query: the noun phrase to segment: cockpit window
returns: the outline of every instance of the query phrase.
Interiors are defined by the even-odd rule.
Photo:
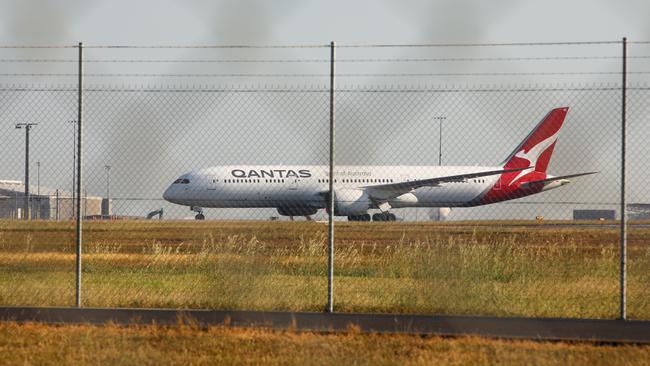
[[[177,179],[177,180],[172,183],[174,184],[188,184],[190,183],[189,179],[184,178],[181,178]]]

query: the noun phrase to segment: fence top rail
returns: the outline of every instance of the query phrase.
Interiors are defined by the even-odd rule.
[[[617,55],[595,55],[593,56],[535,56],[527,57],[523,56],[517,57],[443,57],[429,58],[425,57],[415,58],[357,58],[337,59],[336,63],[401,63],[405,62],[409,63],[426,62],[490,62],[513,61],[562,61],[573,60],[577,61],[590,60],[621,60],[623,56]],[[249,58],[203,59],[163,59],[159,58],[123,59],[113,59],[105,58],[103,59],[85,59],[84,63],[204,63],[208,64],[213,63],[322,63],[331,62],[331,60],[322,58],[297,58],[293,59],[285,58],[278,58],[274,59],[264,58],[255,59]],[[0,58],[0,63],[76,63],[79,59],[31,58]],[[650,55],[638,55],[634,56],[626,56],[627,59],[641,60],[650,59]]]
[[[601,40],[599,41],[576,41],[560,42],[556,41],[540,42],[496,42],[474,43],[433,43],[411,44],[337,44],[337,48],[432,48],[475,47],[498,47],[521,46],[565,46],[588,45],[598,45],[619,44],[623,42],[620,40]]]
[[[340,85],[336,88],[337,92],[405,93],[412,92],[473,92],[496,91],[552,91],[567,90],[576,91],[605,90],[620,90],[620,83],[614,82],[599,82],[597,83],[564,83],[512,84],[444,84],[392,85]],[[282,84],[230,84],[218,85],[200,84],[185,85],[181,84],[149,85],[88,84],[83,88],[87,92],[197,92],[222,93],[234,92],[238,93],[261,92],[316,92],[320,93],[329,91],[329,86],[322,84],[302,85]],[[77,85],[69,84],[0,84],[0,92],[75,92],[79,89]],[[650,84],[644,82],[628,83],[628,90],[650,90]]]
[[[493,47],[538,46],[566,46],[589,45],[609,45],[622,43],[622,40],[566,41],[515,42],[458,43],[397,43],[393,44],[371,43],[365,44],[361,43],[357,44],[337,44],[336,48],[437,48],[460,47]],[[138,45],[96,44],[89,44],[83,45],[84,48],[103,49],[283,49],[306,48],[327,48],[331,46],[329,43],[323,44],[316,43],[314,44],[280,44],[276,45],[236,44],[227,45],[211,44],[204,44],[184,45],[180,44],[158,45],[148,45],[144,44]],[[79,44],[39,45],[19,45],[0,45],[0,49],[40,49],[63,48],[78,48]],[[650,44],[650,41],[628,41],[629,44]]]
[[[116,45],[84,44],[82,48],[99,49],[282,49],[305,48],[325,48],[331,46],[328,44],[305,44],[283,45],[247,45],[243,44],[223,45],[211,45],[207,44],[203,45],[122,45]],[[73,44],[67,45],[0,45],[0,49],[39,49],[62,48],[78,48],[79,44]]]

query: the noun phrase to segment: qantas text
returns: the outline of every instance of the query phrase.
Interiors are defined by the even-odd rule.
[[[310,178],[312,175],[310,170],[287,170],[283,169],[261,170],[249,170],[235,169],[231,171],[232,176],[239,178],[292,178],[290,177],[299,178]]]

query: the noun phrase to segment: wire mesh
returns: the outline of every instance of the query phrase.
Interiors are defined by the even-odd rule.
[[[336,238],[334,311],[401,312],[616,318],[618,311],[618,221],[620,214],[621,125],[620,42],[580,42],[539,44],[342,46],[337,63],[335,200]],[[83,306],[156,307],[322,311],[326,303],[327,264],[325,210],[328,193],[329,114],[328,61],[325,47],[152,47],[94,47],[86,51],[83,214],[88,221],[84,226],[82,301]],[[32,132],[32,192],[34,188],[34,161],[39,161],[41,188],[36,211],[33,222],[17,221],[24,165],[24,130],[3,134],[3,190],[0,202],[2,285],[0,303],[8,305],[72,305],[74,284],[73,212],[66,206],[72,195],[76,107],[75,66],[68,49],[2,49],[3,86],[0,90],[0,112],[7,132],[18,122],[39,122]],[[630,56],[628,187],[630,226],[629,314],[635,318],[649,318],[645,212],[646,190],[643,160],[647,130],[647,46],[638,44]]]
[[[616,236],[607,236],[607,231],[614,231],[614,216],[610,217],[610,228],[573,226],[574,209],[595,209],[613,211],[617,210],[620,164],[620,87],[606,85],[601,87],[469,88],[465,89],[353,90],[338,93],[339,164],[374,166],[378,168],[351,168],[347,174],[368,174],[359,180],[356,176],[344,180],[340,190],[353,189],[359,181],[372,186],[377,173],[404,182],[418,182],[433,178],[507,169],[535,167],[508,173],[455,179],[396,192],[387,201],[398,221],[411,222],[442,220],[450,224],[409,226],[401,238],[388,227],[375,235],[390,237],[397,242],[385,243],[376,256],[387,263],[376,268],[382,281],[354,287],[349,302],[416,312],[487,313],[551,316],[563,315],[601,317],[614,316],[617,306]],[[549,111],[562,107],[569,107],[562,130],[537,131],[542,137],[531,133],[540,121],[549,119]],[[566,180],[548,178],[589,172],[599,173]],[[513,155],[530,158],[524,165],[512,165]],[[374,220],[386,220],[376,207],[369,212]],[[552,152],[547,171],[539,161]],[[601,286],[585,287],[586,279],[599,282]],[[519,145],[528,138],[536,145]],[[372,195],[367,208],[373,208]],[[382,297],[373,296],[381,289]]]
[[[99,306],[192,306],[216,308],[287,308],[271,300],[291,289],[304,292],[311,310],[324,286],[311,286],[309,280],[287,278],[281,260],[294,250],[315,250],[310,243],[324,234],[324,228],[314,227],[302,236],[284,232],[269,219],[277,219],[279,210],[300,217],[323,207],[323,198],[316,195],[302,206],[292,195],[305,177],[314,179],[325,172],[308,166],[323,164],[327,146],[327,93],[325,89],[296,90],[270,89],[192,89],[94,90],[87,93],[88,189],[111,195],[112,215],[122,218],[147,217],[164,220],[154,224],[124,220],[109,224],[116,241],[105,244],[120,252],[137,253],[139,263],[97,260],[98,269],[86,275],[87,304]],[[154,225],[140,240],[124,244],[116,233],[135,229]],[[317,267],[324,275],[325,263],[315,263],[307,257],[307,267]],[[208,218],[206,226],[181,219]],[[137,290],[137,295],[124,295],[123,288]],[[112,282],[112,275],[121,277],[121,282]],[[102,285],[92,286],[96,277]],[[240,220],[253,220],[250,225]]]
[[[650,208],[647,204],[648,200],[646,158],[648,152],[647,144],[649,131],[648,124],[649,115],[648,96],[649,89],[646,80],[633,75],[628,77],[629,85],[627,92],[627,121],[626,126],[627,152],[626,157],[627,213],[627,314],[630,319],[648,319],[647,311],[649,303],[650,290],[647,285],[648,281],[648,258],[650,258],[648,250],[648,221],[650,217]],[[650,50],[649,44],[645,42],[632,42],[628,49],[628,56],[633,57],[641,55]],[[648,66],[648,63],[631,62],[628,66],[628,70],[637,71]]]
[[[650,89],[647,85],[631,87],[628,92],[628,113],[627,138],[628,142],[627,177],[627,183],[628,191],[627,195],[628,241],[628,260],[627,264],[628,286],[627,306],[629,319],[648,319],[647,309],[649,305],[650,291],[647,285],[650,279],[648,275],[648,261],[650,257],[649,245],[648,221],[650,217],[647,168],[648,145],[647,141],[650,136],[649,122],[650,110],[647,102],[650,95]]]
[[[76,95],[75,91],[20,88],[2,88],[0,92],[0,117],[4,131],[0,136],[0,145],[2,149],[2,176],[0,180],[0,237],[1,243],[0,268],[0,302],[6,305],[36,305],[61,306],[74,304],[74,275],[75,271],[73,206],[73,153],[74,139],[72,122],[76,117]],[[31,222],[25,220],[27,213],[25,202],[25,160],[26,128],[15,129],[14,124],[36,124],[29,129],[30,149],[30,161],[29,203]]]

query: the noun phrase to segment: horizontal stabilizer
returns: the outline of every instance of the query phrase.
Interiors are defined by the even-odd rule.
[[[584,173],[580,173],[561,176],[557,176],[545,179],[540,180],[528,181],[521,184],[521,187],[525,188],[527,186],[538,184],[544,184],[546,183],[564,179],[572,178],[582,176],[590,175],[600,173],[598,172],[588,172]]]

